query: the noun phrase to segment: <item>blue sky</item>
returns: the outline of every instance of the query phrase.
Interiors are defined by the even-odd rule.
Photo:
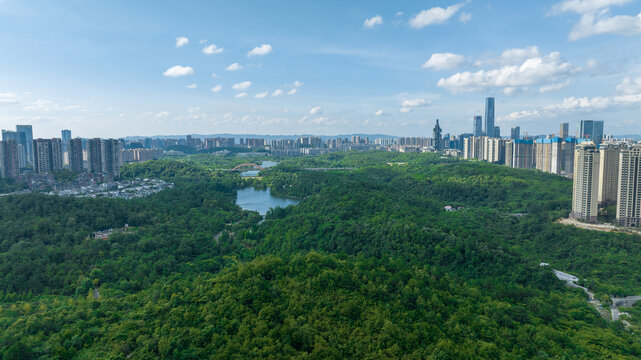
[[[491,1],[275,1],[82,1],[0,0],[0,128],[13,128],[16,123],[33,123],[35,136],[59,136],[61,128],[69,128],[76,137],[203,133],[323,134],[376,133],[405,136],[430,136],[437,117],[445,133],[471,132],[473,115],[482,114],[485,96],[495,95],[497,123],[505,136],[514,125],[531,134],[556,133],[560,122],[570,122],[572,133],[580,119],[603,119],[606,133],[618,134],[641,133],[641,0]]]

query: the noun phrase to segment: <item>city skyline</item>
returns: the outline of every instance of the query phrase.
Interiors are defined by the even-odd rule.
[[[294,4],[283,2],[234,4],[156,3],[152,7],[124,2],[101,4],[0,1],[0,126],[11,130],[15,124],[32,124],[35,138],[60,137],[60,129],[72,129],[75,135],[84,138],[196,134],[306,134],[329,135],[359,133],[430,137],[435,119],[440,119],[444,134],[470,133],[474,115],[484,115],[484,98],[495,96],[495,122],[505,136],[512,127],[520,126],[522,133],[546,134],[557,131],[559,123],[571,123],[570,135],[576,135],[576,124],[583,119],[605,120],[607,134],[626,135],[639,123],[638,112],[641,101],[641,48],[637,46],[641,29],[641,2],[625,0],[582,1],[576,0],[518,4],[504,1],[477,1],[392,4],[385,2]],[[510,18],[511,22],[497,22],[495,18]]]

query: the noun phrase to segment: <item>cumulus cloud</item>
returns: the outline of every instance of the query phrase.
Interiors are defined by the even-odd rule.
[[[168,111],[165,111],[161,112],[155,115],[154,117],[159,119],[162,118],[166,118],[170,116],[170,113]]]
[[[376,15],[376,16],[369,18],[365,20],[363,26],[368,29],[370,29],[378,25],[381,25],[383,22],[383,20],[381,16],[380,15]]]
[[[242,69],[242,66],[238,63],[236,62],[231,64],[225,69],[228,71],[236,71]]]
[[[177,37],[175,46],[178,48],[188,44],[189,43],[189,39],[186,37]]]
[[[295,87],[302,87],[303,85],[303,83],[297,80],[295,81],[294,81],[292,85]]]
[[[273,97],[275,97],[283,95],[283,90],[279,89],[275,90],[271,95]]]
[[[465,58],[461,55],[450,53],[435,53],[431,55],[430,59],[423,64],[421,68],[431,68],[435,70],[446,70],[458,68],[460,66],[465,62]]]
[[[409,25],[413,28],[418,29],[431,25],[442,24],[444,23],[454,15],[463,7],[464,3],[460,3],[447,7],[448,8],[435,7],[422,11],[416,15],[409,21]]]
[[[472,15],[469,13],[465,12],[461,12],[460,16],[459,17],[459,21],[463,23],[467,23],[468,22],[472,19]]]
[[[377,110],[374,114],[376,116],[385,116],[389,115],[389,114],[385,112],[381,109]]]
[[[311,109],[310,108],[309,114],[311,115],[315,115],[321,113],[323,109],[322,108],[321,106],[316,106]]]
[[[404,107],[400,109],[400,112],[403,113],[407,113],[411,111],[411,108],[407,107]]]
[[[212,93],[213,92],[220,92],[222,90],[222,86],[221,85],[217,85],[211,88]]]
[[[629,77],[625,77],[622,81],[616,88],[618,92],[624,94],[628,95],[633,94],[637,94],[641,93],[641,77],[634,79]]]
[[[0,93],[0,104],[14,104],[19,102],[19,98],[16,94],[8,93]]]
[[[410,99],[402,101],[402,107],[405,108],[420,107],[427,106],[431,104],[431,101],[428,100],[423,98],[413,98],[415,99]]]
[[[233,85],[232,87],[234,90],[241,91],[248,89],[252,85],[251,81],[245,81]]]
[[[177,77],[189,75],[193,75],[194,73],[194,69],[188,66],[183,66],[177,65],[170,68],[163,73],[164,76],[171,77]]]
[[[454,93],[459,93],[477,91],[481,91],[493,88],[498,88],[505,89],[507,93],[513,92],[519,88],[523,89],[528,86],[539,85],[546,85],[558,83],[564,81],[570,76],[581,69],[564,60],[559,52],[553,52],[545,56],[538,56],[527,59],[520,64],[514,65],[506,65],[497,69],[460,72],[453,75],[447,78],[441,78],[436,85]]]
[[[288,95],[293,95],[297,93],[298,92],[298,88],[294,88],[287,92]]]
[[[191,89],[195,89],[197,88],[197,84],[195,83],[193,84],[189,84],[191,85],[186,86],[186,88]]]
[[[205,54],[210,55],[215,54],[219,54],[223,52],[225,50],[222,48],[220,48],[215,45],[214,43],[203,48],[202,51]]]
[[[568,38],[572,41],[596,35],[609,33],[627,35],[641,34],[641,13],[635,16],[625,15],[611,15],[610,7],[629,3],[632,0],[566,0],[552,6],[551,14],[556,15],[567,12],[572,12],[581,15],[579,22],[573,26]]]
[[[272,46],[268,44],[263,44],[263,45],[256,47],[250,51],[248,52],[247,57],[268,55],[266,54],[272,53]]]
[[[255,98],[256,98],[260,99],[265,98],[269,95],[269,92],[267,91],[259,93],[258,92],[255,96]]]
[[[538,46],[530,46],[525,48],[515,48],[504,50],[498,58],[493,58],[478,60],[474,63],[475,66],[494,65],[512,65],[519,64],[526,60],[530,58],[537,57],[541,55]]]
[[[248,94],[246,92],[242,92],[237,94],[236,93],[235,98],[243,98],[247,97]]]

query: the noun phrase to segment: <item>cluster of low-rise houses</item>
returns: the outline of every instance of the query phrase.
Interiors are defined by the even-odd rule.
[[[53,191],[46,194],[53,195],[79,197],[85,197],[98,198],[96,197],[129,199],[145,197],[175,186],[173,184],[160,179],[146,179],[127,180],[111,182],[106,182],[94,185],[82,186],[76,188]]]

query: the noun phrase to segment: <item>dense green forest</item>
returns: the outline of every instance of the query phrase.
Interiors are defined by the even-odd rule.
[[[554,222],[569,213],[572,181],[552,175],[433,155],[378,152],[348,152],[309,157],[280,159],[278,166],[262,171],[260,180],[241,178],[238,173],[217,171],[243,163],[274,159],[201,154],[125,166],[121,176],[160,178],[173,182],[176,186],[146,198],[131,200],[65,198],[35,194],[0,197],[0,353],[4,359],[116,359],[291,358],[332,359],[355,358],[455,359],[609,358],[630,359],[641,358],[640,318],[627,330],[621,322],[607,322],[586,301],[583,292],[565,287],[542,262],[551,263],[551,267],[580,276],[581,282],[599,295],[641,295],[641,236],[583,230]],[[272,194],[299,198],[299,205],[270,210],[264,220],[255,212],[245,211],[235,204],[236,190],[247,186],[270,187]],[[94,237],[94,232],[120,228],[107,238]],[[336,171],[309,171],[305,168],[344,168]],[[636,306],[630,313],[641,316]]]

